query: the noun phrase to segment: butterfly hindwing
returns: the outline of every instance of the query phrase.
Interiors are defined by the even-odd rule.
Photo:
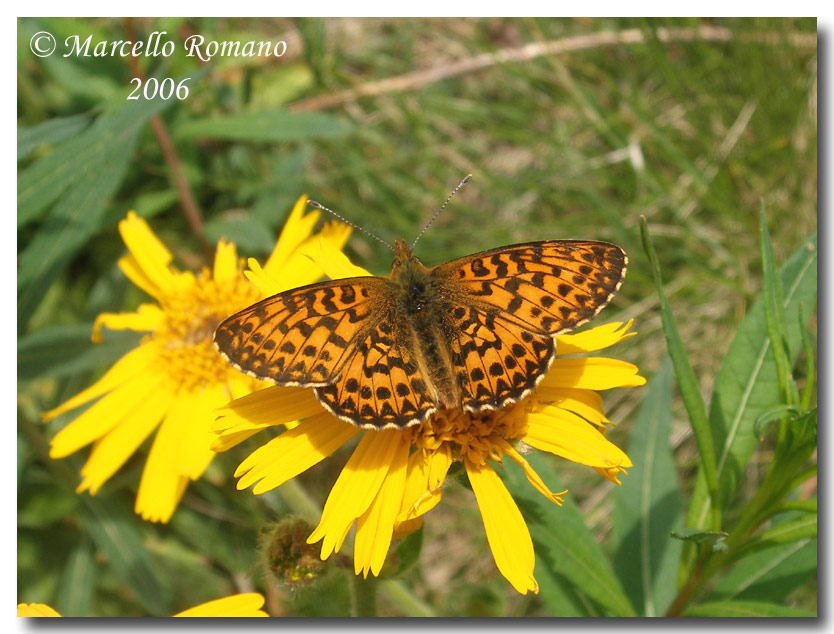
[[[405,324],[389,315],[377,319],[366,335],[357,342],[350,356],[341,368],[340,376],[333,384],[316,388],[316,395],[323,406],[336,416],[363,427],[379,429],[390,427],[402,428],[423,420],[436,409],[437,394],[421,372],[416,357],[406,344],[413,340]]]
[[[261,379],[267,379],[281,385],[320,386],[332,382],[352,352],[363,331],[369,329],[384,303],[385,283],[381,278],[359,277],[315,284],[284,292],[261,301],[226,319],[215,331],[215,343],[223,355],[240,370]]]
[[[474,307],[455,306],[449,312],[453,320],[452,327],[445,330],[450,334],[448,345],[461,407],[465,410],[475,412],[500,409],[506,405],[518,401],[534,389],[549,367],[555,354],[555,340],[549,335],[531,332],[520,327],[513,321],[507,320],[496,311],[487,312]]]
[[[622,249],[608,242],[561,240],[528,243],[504,247],[458,259],[436,267],[432,272],[445,284],[460,303],[493,308],[501,311],[503,317],[532,332],[554,335],[571,330],[593,318],[610,300],[622,284],[628,260]]]

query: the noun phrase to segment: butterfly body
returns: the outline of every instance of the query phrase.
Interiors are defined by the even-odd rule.
[[[331,413],[354,424],[374,429],[403,428],[423,421],[438,408],[456,408],[475,413],[499,409],[528,395],[543,377],[555,357],[556,336],[591,320],[620,288],[627,264],[625,253],[613,244],[588,241],[546,241],[507,246],[462,258],[431,268],[425,267],[403,242],[395,242],[395,259],[390,277],[359,277],[320,283],[274,295],[225,320],[215,332],[215,345],[232,364],[251,375],[280,384],[313,387],[318,400]]]

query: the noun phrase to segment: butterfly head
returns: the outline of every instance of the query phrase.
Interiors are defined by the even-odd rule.
[[[413,253],[411,249],[404,240],[395,240],[394,245],[395,260],[392,265],[392,273],[396,275],[407,269],[416,265],[420,268],[424,268],[420,261]]]

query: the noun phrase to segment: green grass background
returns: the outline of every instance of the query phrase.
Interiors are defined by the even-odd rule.
[[[639,243],[639,216],[646,216],[658,252],[670,301],[702,390],[707,395],[737,326],[762,285],[756,214],[764,203],[778,263],[817,227],[816,19],[181,19],[39,19],[18,20],[18,140],[46,121],[60,117],[70,131],[113,105],[124,104],[134,74],[124,58],[35,58],[27,47],[32,33],[44,29],[60,35],[93,33],[93,41],[124,39],[129,28],[138,40],[163,29],[178,46],[191,33],[218,40],[285,39],[288,53],[278,59],[215,59],[194,83],[187,101],[173,104],[162,114],[204,219],[209,242],[223,235],[238,242],[240,254],[264,259],[296,197],[305,193],[388,241],[413,238],[464,174],[475,175],[418,244],[417,255],[428,265],[512,242],[566,238],[609,240],[625,247],[631,260],[625,285],[597,322],[634,318],[638,335],[612,352],[652,376],[666,351],[650,270]],[[37,278],[26,290],[37,297],[19,316],[19,339],[53,335],[57,353],[18,357],[18,600],[51,602],[100,615],[148,613],[111,567],[93,564],[107,559],[90,536],[99,516],[72,491],[84,453],[58,462],[46,458],[48,440],[67,419],[43,426],[39,414],[90,383],[127,344],[121,338],[104,351],[90,351],[86,328],[99,312],[135,308],[144,298],[114,266],[124,249],[115,226],[130,208],[146,217],[184,267],[200,267],[204,256],[181,211],[174,182],[148,124],[142,126],[121,183],[84,239],[50,276]],[[278,491],[258,498],[235,492],[231,472],[251,445],[217,459],[204,479],[191,487],[169,527],[143,524],[129,512],[144,458],[137,455],[98,495],[112,521],[130,526],[157,566],[161,615],[250,586],[264,590],[253,550],[260,527],[288,510]],[[450,485],[441,505],[428,516],[420,562],[401,579],[416,596],[442,615],[548,615],[539,598],[517,596],[495,570],[470,490]],[[272,614],[346,614],[345,576],[336,570],[308,590],[267,590]],[[612,533],[609,486],[590,469],[560,461],[556,467],[601,543]],[[639,388],[606,394],[607,416],[620,424],[608,437],[627,448],[630,421],[643,393]],[[696,448],[683,409],[678,402],[673,444],[685,494],[692,487]],[[355,231],[346,250],[354,261],[379,274],[388,274],[392,256],[383,246]],[[191,76],[202,68],[179,48],[169,59],[139,58],[143,73],[165,77]],[[345,456],[339,455],[300,478],[314,500],[322,504]],[[18,226],[20,262],[49,224],[42,214]],[[484,58],[560,41],[571,50],[513,61]],[[242,116],[232,135],[206,131],[204,121],[227,115]],[[19,173],[54,149],[57,141],[41,144],[18,163]],[[814,610],[816,588],[805,586],[795,593],[794,604]],[[401,615],[401,607],[382,596],[382,614]],[[286,124],[287,111],[322,115]],[[90,590],[68,598],[67,583]],[[636,41],[612,44],[615,35]]]

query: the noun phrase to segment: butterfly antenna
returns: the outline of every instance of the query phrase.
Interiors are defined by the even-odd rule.
[[[472,174],[468,174],[454,189],[441,206],[434,214],[426,224],[415,239],[410,248],[413,250],[417,242],[433,223],[436,219],[449,203],[454,195],[472,178]]]
[[[313,207],[329,212],[343,222],[383,244],[393,252],[394,251],[394,247],[372,233],[348,220],[336,212],[328,208],[313,200],[308,200],[307,204]]]

